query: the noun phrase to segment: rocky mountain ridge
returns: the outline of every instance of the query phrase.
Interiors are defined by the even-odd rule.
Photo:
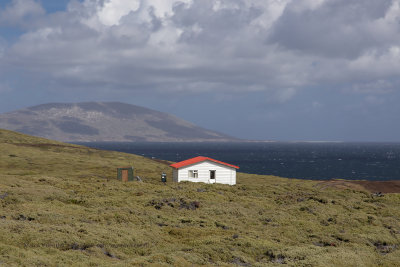
[[[236,141],[237,139],[224,134],[202,128],[195,125],[170,114],[165,113],[142,107],[118,102],[85,102],[81,103],[52,103],[44,104],[23,109],[12,112],[0,114],[0,128],[11,130],[23,133],[61,141],[72,142],[114,141],[117,142],[129,141],[138,142],[190,142],[213,141]]]

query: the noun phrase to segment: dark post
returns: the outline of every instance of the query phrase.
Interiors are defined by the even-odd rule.
[[[163,172],[161,175],[161,181],[165,184],[167,180],[167,176],[166,173]]]

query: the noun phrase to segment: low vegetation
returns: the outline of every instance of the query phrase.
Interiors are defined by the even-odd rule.
[[[283,264],[290,266],[395,266],[400,260],[400,194],[374,194],[364,191],[319,186],[319,182],[239,173],[237,186],[169,182],[165,185],[160,182],[160,175],[164,170],[171,178],[172,172],[165,163],[134,155],[92,149],[80,146],[65,144],[0,130],[0,265],[13,266],[66,266],[73,265],[96,266],[124,266],[128,265],[187,266],[211,265],[228,266],[271,266]],[[142,178],[143,182],[122,183],[116,179],[116,167],[135,166],[135,174]]]

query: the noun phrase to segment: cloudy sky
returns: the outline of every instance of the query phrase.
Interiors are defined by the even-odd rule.
[[[400,141],[400,0],[140,0],[0,0],[0,113],[48,102],[118,101],[139,105],[170,113],[205,127],[246,139],[282,140]]]

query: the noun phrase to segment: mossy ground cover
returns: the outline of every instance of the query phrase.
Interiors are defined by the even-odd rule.
[[[239,173],[237,186],[169,182],[165,185],[160,182],[160,174],[165,170],[171,179],[172,174],[167,165],[135,155],[97,150],[79,146],[60,143],[0,130],[0,265],[13,266],[124,266],[128,265],[185,266],[213,265],[226,266],[260,266],[285,264],[289,266],[397,266],[400,261],[400,194],[375,195],[362,191],[321,187],[318,182]],[[135,166],[135,173],[145,181],[124,183],[116,180],[116,167]]]

